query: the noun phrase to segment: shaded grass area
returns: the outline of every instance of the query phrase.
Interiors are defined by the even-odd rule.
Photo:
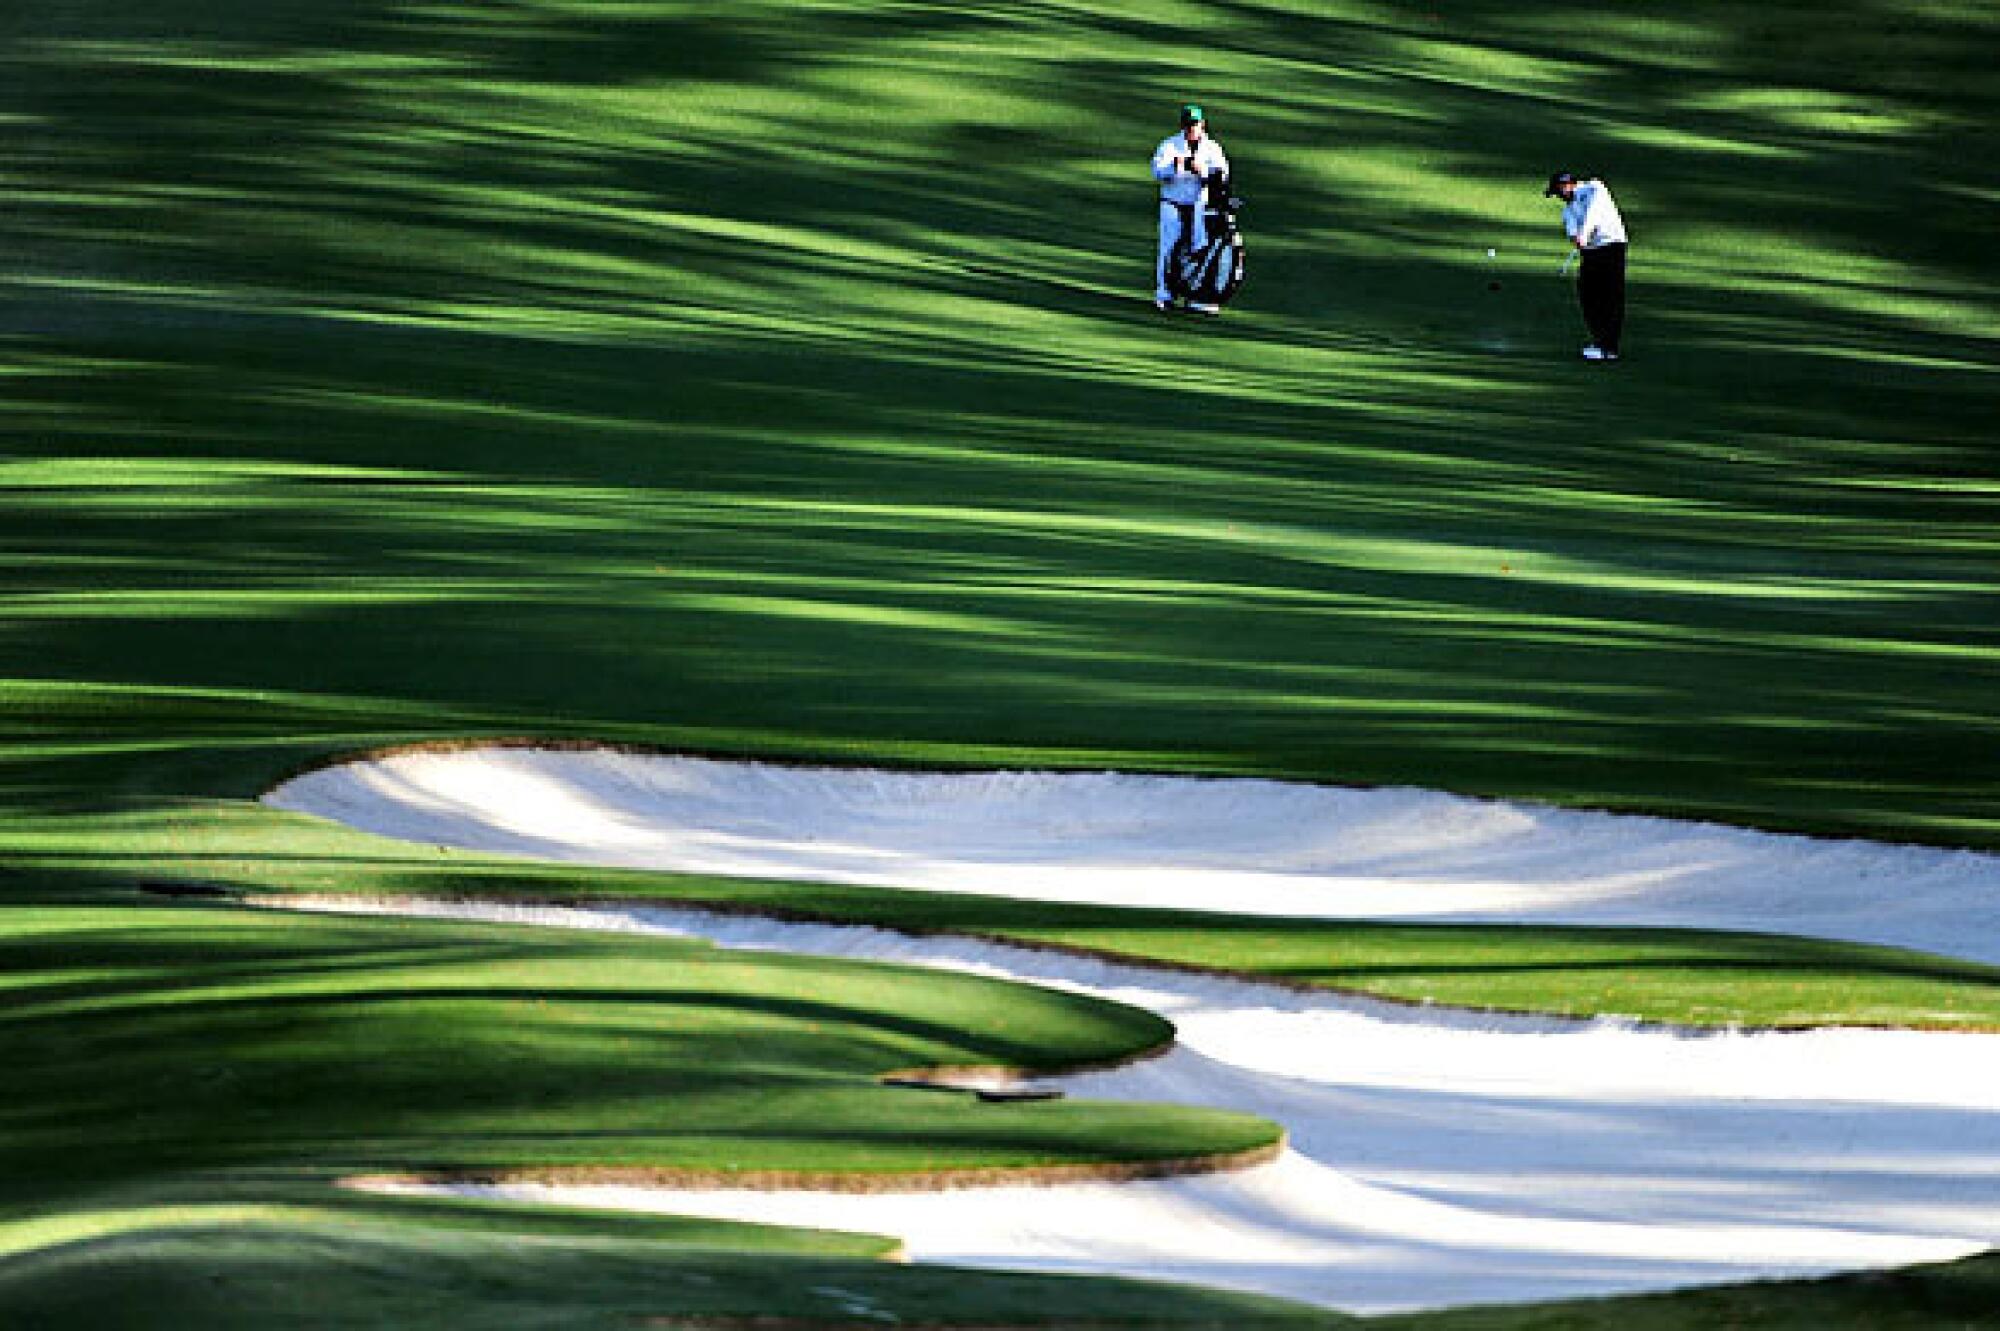
[[[880,1244],[822,1233],[497,1205],[423,1203],[335,1196],[276,1179],[211,1181],[198,1200],[166,1194],[110,1196],[78,1226],[97,1233],[0,1254],[0,1306],[21,1326],[117,1329],[186,1326],[237,1328],[491,1327],[832,1328],[885,1324],[978,1327],[1309,1327],[1348,1321],[1249,1296],[1139,1282],[921,1268],[865,1260]]]
[[[0,527],[0,882],[11,940],[29,907],[128,910],[133,883],[154,873],[265,887],[538,889],[551,879],[514,866],[437,870],[240,805],[293,763],[354,747],[469,734],[538,734],[876,763],[1108,766],[1388,783],[1985,847],[2000,844],[1993,267],[1994,15],[1969,3],[1653,3],[1538,15],[1486,0],[1429,9],[1375,2],[833,6],[750,0],[717,11],[682,3],[70,0],[0,13]],[[10,1264],[0,1294],[59,1323],[132,1324],[157,1305],[207,1325],[297,1323],[299,1288],[337,1286],[323,1323],[379,1324],[385,1299],[453,1324],[594,1298],[624,1319],[629,1228],[605,1223],[585,1257],[491,1239],[568,1294],[494,1268],[454,1220],[354,1240],[323,1210],[295,1225],[77,1251],[108,1296]],[[1629,990],[1695,986],[1684,1016],[1976,1013],[1990,980],[1942,963],[1751,941],[1351,931],[1293,938],[1217,932],[1306,979],[1625,1007]],[[1253,286],[1219,326],[1163,327],[1143,312],[1152,213],[1137,163],[1185,96],[1209,103],[1252,199]],[[1631,351],[1619,375],[1586,375],[1540,181],[1555,164],[1603,173],[1636,233]],[[142,1168],[128,1100],[205,1052],[157,973],[149,1037],[116,1045],[47,1170]],[[1135,1321],[1198,1320],[1219,1306],[1111,1286],[852,1272],[900,1285],[908,1312],[1043,1325],[1097,1306]],[[1899,1282],[1785,1287],[1757,1315],[1949,1321],[1981,1265]],[[678,882],[644,888],[894,918],[912,906],[825,890]],[[494,1015],[487,998],[374,1010],[377,1048],[403,1048]],[[848,1316],[737,1264],[721,1274],[725,1307]],[[421,1135],[485,1112],[435,1068],[395,1131]],[[999,920],[1149,950],[1179,946],[1155,920]],[[1743,1309],[1699,1299],[1628,1305],[1675,1326]],[[302,1089],[271,1083],[263,1113],[311,1116]],[[1521,1317],[1623,1319],[1627,1303]],[[207,1283],[227,1254],[254,1289]]]

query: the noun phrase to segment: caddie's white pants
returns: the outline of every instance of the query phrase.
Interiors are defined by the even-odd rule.
[[[1159,207],[1159,245],[1156,263],[1156,300],[1165,301],[1172,298],[1168,282],[1168,259],[1181,236],[1182,220],[1181,207],[1163,200]],[[1190,240],[1190,248],[1197,248],[1206,242],[1204,207],[1198,203],[1191,207],[1194,233]]]

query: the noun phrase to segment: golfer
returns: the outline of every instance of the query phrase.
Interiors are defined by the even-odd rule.
[[[1581,259],[1577,287],[1582,314],[1593,341],[1581,350],[1585,360],[1618,361],[1625,310],[1626,263],[1628,240],[1622,217],[1609,189],[1598,178],[1580,179],[1568,171],[1559,171],[1550,177],[1544,196],[1563,200],[1563,227]]]
[[[1155,308],[1164,313],[1173,311],[1175,298],[1169,286],[1168,265],[1176,244],[1185,236],[1190,250],[1199,248],[1206,240],[1204,198],[1210,178],[1228,173],[1228,162],[1219,143],[1208,135],[1204,111],[1198,104],[1188,103],[1180,107],[1180,132],[1162,141],[1152,157],[1152,173],[1160,187],[1158,251],[1156,265]],[[1200,314],[1219,315],[1219,305],[1190,302],[1187,308]]]

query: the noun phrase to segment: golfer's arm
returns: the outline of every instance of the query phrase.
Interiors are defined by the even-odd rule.
[[[1572,239],[1579,249],[1587,248],[1589,243],[1597,237],[1605,222],[1605,209],[1603,205],[1603,196],[1601,192],[1593,194],[1579,222],[1576,234]]]

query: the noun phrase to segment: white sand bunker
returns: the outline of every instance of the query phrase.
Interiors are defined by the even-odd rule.
[[[1234,1107],[1284,1123],[1293,1147],[1278,1162],[1237,1173],[1155,1182],[887,1195],[516,1186],[504,1195],[893,1234],[920,1260],[1009,1268],[1122,1274],[1244,1288],[1358,1312],[1583,1296],[1946,1259],[2000,1242],[2000,1036],[1856,1030],[1716,1035],[1409,1009],[954,940],[647,910],[565,910],[406,904],[396,909],[557,925],[695,933],[727,944],[923,963],[1077,989],[1154,1009],[1177,1024],[1180,1046],[1155,1062],[1063,1081],[1071,1095]],[[271,803],[402,839],[578,862],[1252,914],[1753,929],[1894,944],[2000,962],[2000,859],[1987,855],[1760,834],[1728,828],[1475,801],[1417,790],[1353,791],[1275,783],[1102,775],[925,775],[783,767],[616,753],[498,749],[402,755],[315,772],[274,792]]]
[[[1721,826],[1483,801],[1418,790],[1352,790],[1273,782],[1098,774],[1011,773],[948,775],[779,766],[616,752],[497,748],[407,753],[317,771],[281,786],[268,802],[399,839],[580,863],[992,894],[1030,899],[1308,917],[1666,926],[1756,930],[1897,945],[2000,963],[2000,857],[1969,852],[1766,834]]]
[[[1114,1274],[1239,1288],[1360,1312],[1565,1298],[1943,1260],[2000,1242],[2000,1036],[1856,1030],[1688,1035],[1609,1022],[1581,1023],[1418,1010],[966,941],[648,909],[592,910],[405,903],[375,909],[565,926],[692,934],[725,944],[940,966],[1068,988],[1154,1009],[1177,1024],[1180,1045],[1166,1058],[1060,1081],[1072,1096],[1221,1106],[1260,1114],[1287,1126],[1292,1147],[1279,1161],[1236,1173],[1147,1182],[880,1195],[524,1185],[452,1189],[461,1193],[898,1235],[915,1260],[1000,1268]]]

